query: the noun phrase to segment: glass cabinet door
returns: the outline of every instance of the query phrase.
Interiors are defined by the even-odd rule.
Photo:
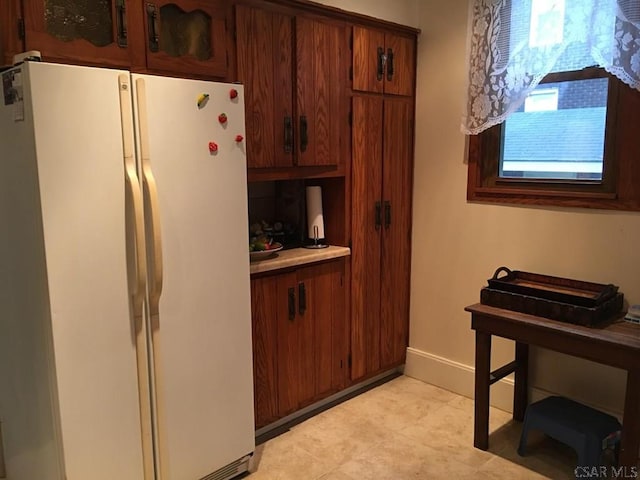
[[[130,63],[130,50],[127,26],[131,0],[24,0],[25,41],[26,50],[40,50],[44,60],[64,61],[69,60],[81,63],[100,63],[127,67]]]
[[[218,0],[159,0],[145,2],[144,9],[147,37],[147,65],[149,69],[212,76],[223,78],[227,72],[227,37],[226,20],[228,13],[228,1]]]

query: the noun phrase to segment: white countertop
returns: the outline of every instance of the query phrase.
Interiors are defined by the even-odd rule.
[[[297,248],[286,250],[282,250],[265,259],[252,261],[250,263],[250,273],[253,274],[266,272],[332,259],[351,255],[350,248],[338,246],[330,246],[322,249],[315,249]]]

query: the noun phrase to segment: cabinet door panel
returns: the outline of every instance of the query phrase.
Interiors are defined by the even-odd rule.
[[[218,0],[156,0],[152,2],[144,2],[145,24],[147,35],[147,65],[150,69],[188,74],[203,75],[224,78],[227,73],[227,45],[226,18],[228,14],[225,2]]]
[[[384,72],[379,73],[379,60],[378,49],[382,49],[384,53],[385,41],[385,36],[383,32],[357,26],[353,26],[353,90],[365,91],[379,93],[383,93],[383,84]]]
[[[345,260],[341,259],[330,264],[331,288],[331,310],[331,357],[326,357],[328,349],[323,349],[324,354],[320,357],[319,367],[323,372],[331,367],[331,392],[336,392],[344,388],[348,380],[347,375],[347,361],[349,345],[350,321],[350,313],[346,309],[347,302],[346,297],[345,268]],[[328,385],[327,378],[323,374],[319,383],[319,394],[327,392]],[[322,322],[320,326],[323,331],[329,327]],[[325,292],[327,286],[320,291]]]
[[[277,315],[278,311],[277,298],[277,277],[267,277],[251,280],[253,357],[254,387],[255,421],[257,429],[272,422],[279,418],[276,352],[277,352]]]
[[[408,337],[410,287],[411,245],[411,201],[413,136],[412,105],[410,101],[402,99],[386,99],[384,105],[383,200],[389,204],[389,218],[385,214],[382,247],[382,288],[380,340],[381,364],[382,368],[404,362]]]
[[[303,268],[298,271],[298,284],[304,284],[306,293],[306,310],[299,317],[301,331],[300,356],[301,360],[300,383],[301,387],[300,398],[303,405],[310,403],[337,390],[335,385],[340,382],[338,378],[344,370],[344,328],[345,318],[342,282],[343,261],[339,260],[316,266]]]
[[[294,126],[292,92],[292,18],[274,13],[238,5],[236,9],[238,78],[245,86],[245,100],[247,143],[247,162],[249,168],[284,167],[293,166],[293,132]],[[285,123],[288,118],[291,123],[290,131],[285,133]]]
[[[19,13],[20,6],[18,0],[4,0],[0,2],[0,65],[12,65],[13,61],[13,56],[17,53],[26,50],[20,41],[17,29],[17,23],[16,19],[19,18]]]
[[[340,75],[343,51],[343,31],[341,26],[315,21],[299,16],[296,20],[296,48],[297,68],[296,83],[297,105],[297,164],[303,166],[338,165],[340,157],[340,128],[341,102],[345,98]]]
[[[352,321],[352,379],[356,379],[379,369],[380,301],[380,257],[381,227],[378,223],[376,204],[381,201],[382,169],[382,127],[383,101],[381,97],[362,97],[354,96],[353,101],[353,121],[352,206],[352,295],[351,299]]]
[[[124,0],[91,0],[87,1],[69,0],[33,0],[24,2],[25,46],[27,50],[40,50],[44,60],[71,61],[78,63],[101,64],[126,67],[131,64],[131,48],[126,32],[126,26],[139,18],[139,12],[134,11]]]
[[[386,65],[384,91],[388,94],[393,94],[407,96],[412,96],[414,92],[415,66],[415,40],[412,38],[388,34],[385,36],[386,42],[387,66]]]

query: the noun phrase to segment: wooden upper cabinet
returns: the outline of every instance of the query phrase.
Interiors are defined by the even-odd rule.
[[[345,54],[347,46],[343,24],[327,22],[302,16],[290,16],[270,10],[238,5],[236,9],[236,40],[238,80],[245,84],[247,147],[248,168],[268,168],[302,166],[333,166],[339,164],[343,131],[348,131],[345,84],[346,78]]]
[[[221,0],[157,0],[143,2],[145,28],[147,44],[147,67],[152,70],[217,77],[222,78],[226,76],[228,67],[227,50],[227,34],[226,21],[228,13],[227,1]]]
[[[188,76],[225,78],[228,70],[227,46],[228,42],[227,20],[232,12],[228,0],[24,0],[23,14],[24,26],[24,50],[40,50],[44,61],[63,62],[125,68],[135,71],[167,73]],[[12,21],[18,22],[17,10],[13,15]]]
[[[359,26],[353,26],[353,90],[397,95],[410,96],[414,95],[416,45],[415,37],[399,35]]]
[[[23,4],[24,36],[25,50],[40,50],[44,61],[70,61],[75,63],[102,64],[127,68],[132,62],[132,47],[129,36],[129,31],[135,23],[135,19],[141,20],[141,12],[136,11],[135,2],[123,0],[24,0]]]
[[[286,167],[293,165],[294,139],[292,50],[293,46],[293,18],[288,16],[263,10],[237,5],[236,12],[237,62],[238,78],[245,86],[245,100],[248,166],[253,168]]]

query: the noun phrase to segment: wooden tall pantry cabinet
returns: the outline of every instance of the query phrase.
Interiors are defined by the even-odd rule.
[[[378,31],[357,26],[353,30],[352,167],[352,217],[351,239],[352,259],[351,338],[352,362],[351,379],[356,381],[400,365],[405,361],[408,342],[411,252],[411,230],[414,135],[414,94],[416,45],[414,37]]]

